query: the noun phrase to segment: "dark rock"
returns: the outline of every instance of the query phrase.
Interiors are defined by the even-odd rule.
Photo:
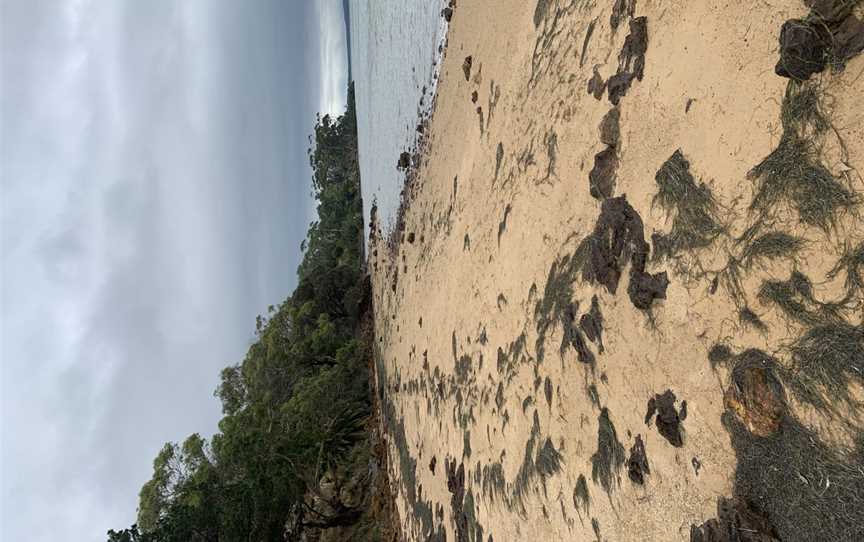
[[[646,272],[646,267],[649,247],[644,238],[644,226],[641,218],[626,200],[626,196],[604,199],[600,216],[591,235],[585,239],[578,250],[586,252],[586,265],[582,268],[583,280],[600,283],[612,294],[616,293],[624,265],[629,257],[631,265],[628,293],[634,306],[647,311],[654,299],[664,299],[668,280],[665,272],[654,274]]]
[[[823,71],[827,62],[831,36],[826,27],[812,24],[805,19],[790,19],[782,25],[780,35],[780,58],[775,67],[775,72],[778,76],[802,80],[807,80],[813,74]]]
[[[594,96],[595,99],[600,100],[607,86],[604,80],[595,66],[592,78],[588,80],[587,89],[588,93]]]
[[[847,60],[864,51],[864,24],[852,12],[856,3],[845,0],[810,0],[805,2],[812,10],[805,19],[790,19],[782,25],[780,35],[780,58],[775,68],[776,75],[799,80],[807,80],[811,75],[822,72],[828,65],[837,70],[843,69]]]
[[[471,99],[472,103],[476,103],[478,100],[478,93],[475,89],[475,91],[473,91],[471,95]]]
[[[415,235],[414,232],[409,232],[408,237],[407,235],[407,240],[409,244],[413,244],[415,239]]]
[[[614,105],[619,105],[621,98],[625,96],[631,86],[634,75],[629,73],[618,73],[609,78],[607,85],[609,100]],[[595,95],[595,97],[600,98]]]
[[[430,462],[429,467],[430,470],[433,475],[435,474],[436,464],[437,466],[437,460],[436,456],[433,456]]]
[[[411,156],[409,152],[402,152],[397,163],[397,169],[404,170],[410,167],[411,163]]]
[[[834,30],[833,37],[835,45],[834,50],[834,62],[836,67],[841,67],[848,60],[864,51],[864,23],[853,15],[848,17]]]
[[[473,63],[473,59],[470,55],[465,58],[463,63],[462,68],[466,81],[470,81],[470,76]]]
[[[718,498],[717,518],[711,519],[699,526],[691,525],[690,542],[780,542],[779,536],[767,518],[758,513],[755,509],[738,499]]]
[[[731,376],[732,383],[724,394],[724,404],[746,428],[750,433],[758,437],[768,437],[777,432],[787,411],[785,396],[782,386],[774,374],[773,368],[775,364],[774,360],[760,351],[751,348],[740,355]]]
[[[656,412],[656,425],[660,434],[675,447],[681,447],[683,444],[683,438],[681,430],[681,424],[682,418],[675,407],[676,395],[670,390],[668,390],[661,395],[656,395],[649,400],[645,421],[646,425],[650,425],[652,419]],[[686,407],[682,402],[682,413],[686,419]]]
[[[612,107],[604,116],[600,124],[600,141],[605,144],[611,147],[617,147],[619,142],[620,132],[619,123],[620,125],[620,110],[616,107]]]
[[[448,6],[443,9],[441,13],[442,17],[449,23],[451,21],[453,13],[453,9],[452,8]]]
[[[627,460],[628,476],[632,482],[640,485],[644,485],[644,476],[650,474],[650,470],[643,442],[640,435],[636,435],[634,445],[631,447],[629,460]]]
[[[616,173],[618,165],[618,159],[614,147],[608,147],[595,155],[593,168],[589,174],[589,189],[591,196],[597,199],[605,199],[611,197],[614,192]]]

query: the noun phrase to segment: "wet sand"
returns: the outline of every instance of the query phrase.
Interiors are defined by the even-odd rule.
[[[370,245],[380,386],[403,533],[407,540],[426,540],[446,530],[448,540],[689,540],[690,528],[716,515],[717,498],[731,495],[737,459],[722,419],[728,372],[710,365],[707,352],[717,343],[774,352],[799,331],[772,308],[758,304],[754,293],[765,278],[787,278],[794,263],[780,260],[747,273],[743,285],[768,331],[755,330],[738,322],[738,306],[723,286],[696,275],[693,260],[647,262],[646,274],[669,276],[665,293],[639,309],[627,290],[634,263],[627,258],[616,292],[568,271],[582,241],[594,231],[603,205],[590,194],[589,173],[611,139],[598,128],[611,107],[608,91],[598,101],[587,89],[595,71],[604,82],[616,74],[633,18],[624,13],[616,31],[611,28],[612,2],[545,2],[459,0],[452,21],[427,145],[394,247],[379,235]],[[807,10],[795,1],[697,5],[684,1],[639,2],[633,17],[646,17],[648,37],[642,80],[634,76],[619,104],[619,134],[612,145],[617,163],[611,194],[625,199],[644,224],[644,241],[671,228],[668,213],[652,202],[657,192],[656,173],[679,148],[695,178],[708,186],[718,201],[721,220],[737,233],[746,226],[753,185],[746,174],[779,144],[780,109],[787,80],[774,74],[781,24]],[[864,164],[864,58],[858,56],[840,74],[824,74],[832,118],[846,149],[829,144],[824,156],[833,172]],[[809,241],[796,260],[814,280],[817,295],[838,296],[839,284],[824,278],[838,256],[838,239],[859,240],[864,233],[856,217],[842,217],[836,234],[826,236],[813,228],[795,230]],[[602,346],[575,324],[590,311],[594,295],[602,318]],[[654,417],[646,424],[649,399],[656,399],[668,416],[681,418],[679,435]],[[723,266],[721,251],[709,247],[697,253],[704,268]],[[593,362],[586,363],[576,344],[583,344]],[[861,178],[848,176],[860,191]]]

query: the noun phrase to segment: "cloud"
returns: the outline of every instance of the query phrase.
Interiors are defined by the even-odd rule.
[[[220,408],[212,395],[220,367],[240,361],[252,337],[254,316],[291,292],[310,207],[306,139],[319,104],[307,81],[319,79],[317,62],[307,60],[318,45],[303,30],[312,14],[311,6],[270,0],[248,5],[227,1],[46,1],[0,2],[0,192],[0,420],[0,540],[19,540],[100,540],[108,527],[121,528],[133,522],[139,487],[149,477],[152,459],[164,441],[179,440],[193,432],[212,433]]]
[[[319,63],[321,67],[319,85],[319,112],[340,115],[345,108],[348,79],[347,69],[348,57],[348,49],[342,0],[321,0],[315,3],[318,26],[318,53]]]

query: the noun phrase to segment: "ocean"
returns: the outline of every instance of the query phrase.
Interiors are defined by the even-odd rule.
[[[351,67],[354,82],[357,114],[359,155],[366,235],[368,240],[368,224],[372,205],[377,203],[377,215],[385,233],[393,227],[405,176],[396,166],[400,153],[410,148],[416,140],[418,120],[431,104],[440,57],[439,49],[446,35],[447,24],[440,14],[448,0],[349,0]]]

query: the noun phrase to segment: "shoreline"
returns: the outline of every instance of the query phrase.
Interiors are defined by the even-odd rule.
[[[619,28],[612,30],[612,5],[586,8],[541,1],[536,7],[510,2],[495,7],[462,0],[453,16],[421,159],[400,200],[398,227],[369,245],[375,308],[378,386],[391,406],[388,437],[403,534],[410,539],[491,535],[502,541],[536,537],[556,539],[576,536],[631,540],[688,540],[710,525],[753,514],[739,505],[749,493],[742,474],[759,465],[751,459],[753,431],[776,435],[777,450],[790,454],[799,434],[826,443],[818,452],[838,466],[843,461],[829,451],[845,442],[844,430],[799,402],[792,379],[784,375],[788,398],[774,400],[769,389],[793,360],[783,353],[783,344],[797,344],[815,328],[793,320],[761,293],[767,285],[791,284],[798,268],[808,273],[806,311],[845,298],[842,273],[828,277],[840,254],[834,245],[862,243],[855,212],[838,209],[835,230],[804,222],[793,201],[769,220],[788,236],[805,240],[794,252],[754,263],[753,249],[739,240],[762,215],[752,210],[752,199],[764,183],[757,167],[781,145],[781,103],[790,103],[786,80],[773,74],[780,30],[787,19],[806,16],[806,9],[792,2],[779,11],[761,7],[648,6],[618,14]],[[835,179],[845,179],[856,194],[864,187],[853,167],[864,162],[862,112],[853,99],[861,93],[861,56],[849,60],[845,72],[821,74],[810,86],[832,96],[826,111],[846,142],[839,151],[829,132],[818,157]],[[658,200],[666,170],[689,181],[688,190],[711,193],[716,231],[686,246],[676,234],[676,219],[691,199]],[[586,273],[581,256],[610,232],[625,231],[630,253],[596,252],[596,258],[618,262],[614,274],[605,279],[596,266]],[[730,383],[753,359],[753,350],[767,354],[737,389],[761,390],[759,400],[734,394]],[[775,508],[758,510],[777,528],[789,529]],[[679,254],[655,258],[664,237]],[[474,58],[471,76],[462,77],[463,55]],[[862,325],[854,310],[841,309],[853,327]],[[846,421],[861,428],[861,411],[851,410]],[[765,328],[740,320],[747,308]],[[606,130],[609,111],[616,111],[615,130]],[[754,30],[737,28],[734,21],[747,19]],[[740,280],[742,304],[729,279]],[[733,275],[729,262],[749,268]]]

